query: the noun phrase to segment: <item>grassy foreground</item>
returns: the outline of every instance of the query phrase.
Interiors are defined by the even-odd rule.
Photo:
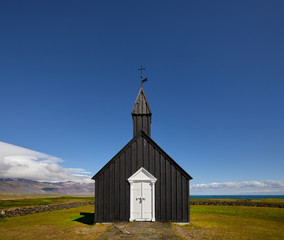
[[[191,206],[191,223],[184,226],[179,226],[175,225],[176,232],[184,239],[222,239],[226,240],[253,239],[258,240],[279,239],[284,239],[284,209],[282,208],[247,207],[225,206],[206,206]]]
[[[190,207],[191,215],[191,223],[185,226],[174,225],[177,234],[183,239],[221,239],[225,240],[244,239],[257,240],[266,239],[284,239],[284,208],[250,207],[194,205]],[[107,230],[110,225],[100,224],[93,225],[93,218],[94,206],[90,206],[40,213],[18,217],[3,219],[0,218],[0,240],[21,239],[72,239],[97,239],[101,234]],[[12,200],[7,201],[6,207],[0,204],[2,208],[7,208],[8,201],[11,207],[22,206],[63,202],[89,200],[93,199],[78,197],[59,197],[54,198],[30,198],[25,201],[22,199],[14,199],[20,202],[15,202]],[[52,202],[46,202],[47,200]]]
[[[46,212],[23,216],[4,219],[0,219],[0,240],[20,239],[31,240],[46,239],[66,239],[70,240],[81,239],[97,239],[100,235],[106,231],[110,224],[98,224],[92,225],[94,206],[85,206],[83,207],[75,208],[64,210],[59,210],[50,212]]]

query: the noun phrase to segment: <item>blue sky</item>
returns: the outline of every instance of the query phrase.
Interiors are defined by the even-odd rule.
[[[132,124],[131,111],[140,87],[139,65],[143,64],[146,68],[144,76],[150,80],[143,86],[152,111],[152,138],[194,178],[192,185],[233,182],[284,181],[284,70],[284,28],[283,1],[256,1],[19,1],[1,1],[0,14],[0,108],[1,112],[0,125],[1,141],[55,157],[61,159],[59,165],[64,168],[81,168],[93,175],[132,138]],[[283,186],[277,193],[284,194]]]

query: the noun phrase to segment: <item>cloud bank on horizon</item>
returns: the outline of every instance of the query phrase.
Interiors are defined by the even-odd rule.
[[[54,156],[6,143],[0,141],[0,178],[20,178],[38,181],[53,182],[61,182],[68,181],[89,183],[94,182],[88,174],[91,174],[80,168],[64,168],[59,165],[63,160]],[[191,186],[191,195],[221,195],[240,194],[244,195],[262,194],[279,194],[284,195],[284,181],[277,181],[267,180],[265,181],[253,181],[231,182],[219,183],[195,184]]]
[[[53,182],[61,182],[68,181],[89,183],[93,182],[88,174],[84,169],[76,168],[64,168],[57,164],[64,161],[59,158],[46,154],[3,142],[0,141],[0,178],[20,178],[38,181]]]
[[[284,181],[279,181],[267,180],[265,181],[252,181],[232,182],[218,183],[200,184],[196,184],[191,187],[191,194],[196,195],[231,195],[229,194],[252,195],[258,194],[265,195],[284,195]]]

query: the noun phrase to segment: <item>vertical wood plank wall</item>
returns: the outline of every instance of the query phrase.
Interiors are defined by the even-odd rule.
[[[133,120],[133,136],[137,136],[136,135],[139,131],[143,129],[150,137],[151,135],[151,115],[149,114],[147,115],[143,114],[145,115],[139,114],[141,115],[136,114],[132,116]]]
[[[129,221],[130,213],[130,186],[127,179],[140,168],[143,167],[157,178],[155,190],[155,213],[157,221],[189,222],[189,181],[164,155],[142,136],[130,146],[126,149],[99,174],[95,180],[95,222],[101,222],[124,221]]]

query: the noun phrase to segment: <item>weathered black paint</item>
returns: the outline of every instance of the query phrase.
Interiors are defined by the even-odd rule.
[[[127,179],[143,166],[144,168],[157,178],[155,186],[155,216],[157,221],[189,222],[189,181],[192,177],[187,173],[166,153],[150,138],[151,128],[151,117],[152,113],[146,98],[143,88],[141,88],[132,110],[133,124],[133,132],[134,136],[132,140],[115,156],[93,177],[95,181],[95,222],[128,221],[130,216],[130,186]]]
[[[130,216],[130,186],[127,179],[139,169],[143,167],[157,178],[155,190],[155,213],[157,221],[164,221],[189,222],[189,180],[192,178],[169,156],[142,130],[108,163],[92,178],[95,179],[95,195],[96,199],[95,210],[95,222],[128,221]]]
[[[140,130],[144,130],[144,132],[151,136],[151,119],[152,113],[145,94],[143,88],[141,88],[139,92],[133,108],[132,110],[133,126],[133,136],[137,136],[136,135]]]

